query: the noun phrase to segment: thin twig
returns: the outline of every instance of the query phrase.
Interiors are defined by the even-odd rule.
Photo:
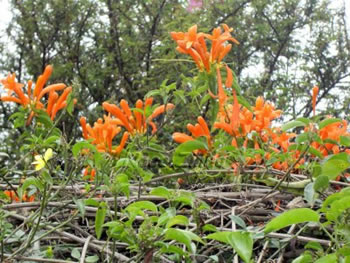
[[[31,261],[37,262],[54,263],[76,263],[73,261],[61,260],[57,259],[39,258],[34,257],[18,256],[14,256],[15,259],[22,261],[28,261],[33,262]],[[4,254],[5,257],[8,258],[12,255],[9,254]]]
[[[265,241],[265,242],[263,246],[263,248],[259,256],[257,263],[261,263],[267,250],[267,247],[269,243],[269,240]]]
[[[85,257],[87,252],[88,246],[89,248],[89,243],[92,238],[91,234],[86,240],[84,244],[84,245],[81,256],[80,263],[84,263],[85,261]]]
[[[239,259],[237,253],[236,253],[235,257],[234,255],[233,263],[238,263],[239,261]],[[233,232],[236,231],[236,224],[234,220],[232,220],[232,230]],[[232,207],[232,210],[231,215],[234,216],[235,216],[235,207]]]

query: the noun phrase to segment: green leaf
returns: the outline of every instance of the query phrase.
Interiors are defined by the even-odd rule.
[[[157,90],[152,90],[148,92],[145,96],[147,98],[159,95],[161,94],[160,90],[156,89]]]
[[[318,164],[314,164],[312,168],[312,177],[317,177],[321,175],[322,171],[322,170],[321,166],[317,163]]]
[[[331,203],[330,208],[326,213],[326,218],[330,221],[336,221],[341,214],[346,210],[350,208],[350,196],[345,196],[345,197],[338,199],[335,201]]]
[[[215,262],[219,262],[219,259],[217,255],[213,255],[208,257]]]
[[[188,205],[192,207],[194,206],[195,197],[194,197],[193,193],[185,191],[181,191],[180,193],[179,191],[179,196],[177,196],[174,200],[174,201],[182,203],[184,205]]]
[[[51,173],[48,173],[45,169],[40,175],[44,182],[45,182],[49,185],[53,185],[53,180],[50,174]]]
[[[170,190],[163,186],[158,186],[160,187],[155,188],[150,191],[150,195],[156,195],[154,196],[164,197],[166,199],[170,199],[172,194],[172,192]]]
[[[241,228],[246,229],[246,225],[244,221],[241,217],[234,215],[230,215],[231,220],[240,226]]]
[[[281,130],[284,132],[290,129],[298,127],[305,127],[305,123],[301,121],[292,121],[287,123],[283,125],[282,124]]]
[[[152,172],[148,171],[143,171],[142,169],[142,172],[140,174],[142,178],[144,183],[146,183],[150,181],[154,175]]]
[[[89,198],[91,199],[88,199],[84,200],[85,205],[88,206],[99,207],[99,202],[96,200]]]
[[[310,263],[314,262],[311,254],[307,253],[306,255],[306,253],[302,255],[293,260],[292,263]]]
[[[309,153],[321,159],[324,159],[324,157],[322,153],[318,150],[315,148],[311,146],[310,146],[308,150]]]
[[[242,105],[250,111],[252,111],[252,108],[248,101],[242,96],[237,96],[237,99],[239,103],[240,104]]]
[[[165,242],[160,243],[156,242],[158,244],[164,244],[160,251],[163,253],[167,253],[174,254],[181,256],[185,256],[187,252],[177,246],[169,244],[163,243]],[[173,262],[180,262],[180,260],[177,260]]]
[[[338,141],[333,139],[327,138],[323,140],[323,144],[328,143],[336,145],[338,145]]]
[[[327,197],[326,199],[322,204],[322,209],[321,207],[320,211],[324,212],[328,211],[327,210],[333,202],[345,197],[349,197],[350,195],[350,188],[345,188],[339,192],[334,193]]]
[[[144,113],[144,110],[139,108],[131,108],[131,111],[135,113],[136,112],[138,112],[142,114]]]
[[[81,256],[80,251],[79,252],[78,248],[73,248],[73,250],[71,252],[71,256],[76,259],[80,260]]]
[[[310,136],[310,132],[305,132],[300,134],[296,137],[295,141],[297,141],[295,142],[299,144],[309,140]]]
[[[153,203],[149,201],[138,201],[131,204],[125,209],[126,211],[139,210],[149,210],[155,212],[157,212],[158,211],[157,206]]]
[[[165,232],[165,240],[174,240],[180,243],[185,244],[188,250],[189,251],[193,252],[193,249],[191,245],[192,240],[199,242],[204,243],[197,235],[189,231],[184,230],[180,229],[168,228]]]
[[[342,146],[349,147],[350,145],[350,136],[340,136],[340,143]]]
[[[88,256],[85,258],[85,262],[90,263],[94,263],[99,261],[99,257],[96,255],[92,256]]]
[[[301,118],[297,118],[296,121],[300,121],[304,123],[306,124],[304,125],[308,125],[310,122],[310,120],[308,118],[300,117]]]
[[[129,179],[127,175],[123,173],[122,174],[118,174],[115,178],[115,180],[112,186],[112,190],[115,194],[119,194],[120,192],[124,194],[128,197],[129,197],[130,193],[130,187],[129,189],[130,184],[129,183]]]
[[[105,218],[107,209],[106,206],[107,205],[103,202],[101,202],[96,213],[95,224],[95,230],[97,239],[101,239],[100,238],[102,234],[102,231]]]
[[[318,196],[314,189],[314,183],[308,183],[304,189],[304,194],[305,200],[309,203],[311,207],[313,206],[315,201]]]
[[[205,238],[210,239],[216,240],[223,243],[231,245],[233,249],[234,249],[244,262],[250,262],[251,257],[252,255],[253,243],[253,239],[250,233],[241,231],[238,231],[234,232],[218,232],[210,234]]]
[[[189,222],[188,218],[182,215],[178,215],[170,219],[166,225],[166,228],[169,228],[175,225],[181,225],[186,226],[190,223]]]
[[[328,188],[329,186],[329,177],[325,175],[319,175],[321,176],[317,176],[313,186],[314,190],[318,192],[322,192]]]
[[[342,255],[343,256],[348,256],[346,257],[350,256],[350,247],[348,246],[344,246],[346,247],[343,247],[339,249],[338,248],[338,252],[337,250],[338,254]]]
[[[305,249],[312,249],[318,251],[323,251],[323,247],[322,246],[320,243],[313,241],[308,242],[305,246]]]
[[[163,225],[167,223],[170,219],[176,216],[176,209],[174,207],[170,207],[166,209],[161,215],[158,219],[158,225]]]
[[[74,203],[76,204],[78,209],[80,213],[82,218],[84,219],[86,209],[85,211],[85,205],[83,200],[79,200],[73,199]]]
[[[45,113],[41,112],[40,111],[39,115],[36,116],[36,120],[41,123],[47,128],[51,128],[53,125],[53,123],[51,119],[47,114],[45,111]]]
[[[216,232],[218,231],[215,225],[210,224],[206,224],[202,227],[203,231],[208,232]]]
[[[67,105],[66,110],[70,116],[73,116],[72,113],[74,109],[74,100],[73,95],[74,94],[70,93],[67,99]]]
[[[77,157],[81,150],[84,149],[88,149],[94,151],[95,151],[95,147],[93,145],[86,141],[83,141],[75,143],[73,147],[72,148],[72,152],[74,157]]]
[[[137,162],[134,160],[127,158],[123,158],[119,159],[116,165],[116,168],[124,167],[128,167],[134,169],[136,169],[138,166]]]
[[[342,120],[338,118],[329,118],[327,119],[326,119],[320,122],[319,125],[319,129],[321,129],[329,125],[334,123],[341,122]]]
[[[206,94],[201,100],[200,102],[200,106],[202,106],[211,98],[210,94]]]
[[[236,91],[238,96],[239,95],[241,94],[241,89],[238,82],[238,79],[234,71],[232,71],[233,77],[233,87]]]
[[[348,168],[349,168],[350,164],[347,153],[338,153],[340,154],[332,155],[326,159],[325,160],[321,166],[322,170],[322,175],[324,175],[328,176],[330,180],[332,180],[336,178],[339,174]]]
[[[22,187],[22,191],[25,192],[28,187],[32,185],[35,186],[41,193],[44,189],[44,186],[38,178],[30,177],[28,177],[28,179],[27,177],[23,183]]]
[[[61,137],[57,136],[53,135],[55,136],[51,136],[44,141],[44,144],[49,145],[50,145],[55,142],[59,142],[60,138]]]
[[[337,257],[337,256],[334,252],[333,254],[329,254],[322,257],[315,261],[313,262],[318,263],[329,263],[338,262]]]
[[[205,142],[198,139],[197,140],[189,141],[185,142],[181,144],[177,147],[173,156],[173,163],[178,166],[182,165],[188,155],[189,155],[195,150],[203,149],[204,150],[208,150],[208,146]]]
[[[318,213],[308,208],[297,208],[285,212],[276,217],[269,222],[265,227],[264,231],[265,233],[269,233],[273,231],[277,231],[285,227],[290,225],[295,224],[306,222],[319,222],[320,216]]]

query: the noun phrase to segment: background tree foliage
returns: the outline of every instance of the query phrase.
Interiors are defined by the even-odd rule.
[[[35,0],[25,1],[13,0],[11,4],[13,18],[7,30],[11,43],[11,48],[3,52],[1,70],[4,75],[10,71],[16,73],[20,81],[26,81],[29,76],[38,76],[47,64],[53,64],[55,69],[51,82],[75,83],[75,94],[79,102],[77,108],[85,114],[94,114],[93,107],[112,97],[115,102],[123,98],[133,103],[144,95],[150,90],[158,87],[164,79],[179,84],[181,79],[180,72],[187,72],[189,77],[194,66],[190,63],[174,63],[174,59],[185,59],[182,54],[176,53],[174,44],[169,35],[170,31],[183,31],[193,24],[197,23],[201,31],[210,32],[212,28],[224,23],[235,28],[234,36],[240,41],[240,45],[234,47],[226,61],[233,66],[236,75],[247,99],[252,102],[254,97],[263,95],[292,117],[304,115],[308,116],[311,112],[310,90],[316,83],[320,88],[320,95],[317,102],[327,106],[319,107],[337,116],[347,112],[350,98],[347,94],[349,83],[344,80],[349,76],[350,52],[350,41],[346,25],[344,9],[334,10],[330,8],[329,1],[319,0],[306,1],[298,0],[271,0],[203,1],[203,6],[190,12],[186,9],[188,1],[150,0],[146,1],[80,0]],[[1,103],[2,116],[9,114],[9,109]]]

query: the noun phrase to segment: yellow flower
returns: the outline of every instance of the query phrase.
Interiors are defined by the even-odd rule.
[[[53,150],[50,148],[48,149],[47,149],[44,155],[45,156],[39,155],[34,155],[35,161],[31,163],[34,165],[36,165],[35,168],[36,171],[38,171],[45,167],[47,161],[51,159],[53,154]]]

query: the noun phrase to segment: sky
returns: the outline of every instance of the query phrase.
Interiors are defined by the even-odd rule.
[[[9,11],[9,1],[7,0],[0,0],[0,7],[1,5],[0,12],[0,30],[3,30],[6,26],[10,20],[11,19],[11,15]]]
[[[9,11],[10,7],[9,4],[9,0],[0,0],[0,31],[4,30],[11,19],[11,14]],[[331,6],[333,7],[337,7],[342,6],[345,1],[345,5],[346,13],[348,18],[347,20],[349,28],[350,28],[350,1],[348,0],[331,0]]]

